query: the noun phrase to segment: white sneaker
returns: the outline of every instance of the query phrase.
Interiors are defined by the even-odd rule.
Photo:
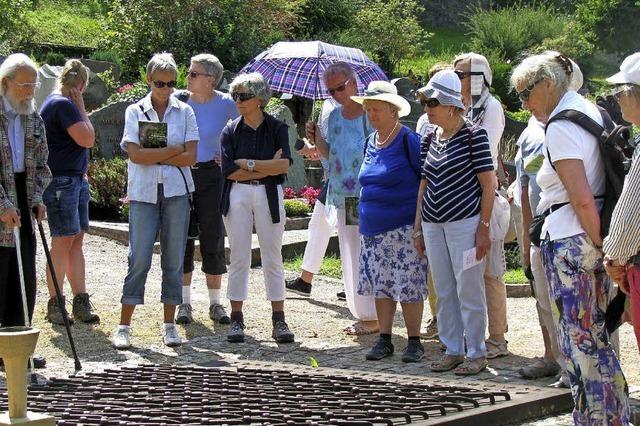
[[[182,344],[182,340],[174,324],[170,323],[171,324],[163,324],[163,340],[165,345],[171,347],[178,346]]]
[[[131,341],[130,343],[131,333],[131,327],[124,325],[119,325],[117,329],[114,332],[112,338],[112,344],[114,348],[119,349],[127,349],[131,347]]]

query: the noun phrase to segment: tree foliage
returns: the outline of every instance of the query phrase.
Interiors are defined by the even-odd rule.
[[[298,21],[295,11],[300,1],[270,0],[200,0],[114,0],[107,21],[105,36],[105,46],[118,52],[125,72],[130,75],[135,74],[138,66],[145,63],[154,52],[167,51],[174,53],[177,62],[186,63],[192,55],[204,52],[212,52],[220,58],[226,68],[237,69],[259,52],[275,42],[287,38],[293,25]]]
[[[361,3],[352,26],[341,35],[341,42],[346,45],[361,48],[387,72],[393,72],[400,61],[421,51],[425,45],[428,35],[421,26],[417,18],[425,9],[414,0],[375,0]]]
[[[27,28],[24,21],[25,15],[31,5],[31,0],[0,0],[0,55],[6,55],[20,45],[23,39],[25,39],[28,33]]]
[[[298,7],[297,12],[299,20],[293,31],[293,35],[296,40],[303,40],[318,39],[328,42],[333,42],[337,40],[341,32],[349,28],[353,23],[357,7],[356,3],[352,0],[302,0]]]
[[[629,53],[638,50],[638,24],[640,20],[640,1],[636,0],[585,0],[578,3],[576,10],[576,17],[579,29],[585,36],[589,42],[593,43],[598,49],[608,52]]]

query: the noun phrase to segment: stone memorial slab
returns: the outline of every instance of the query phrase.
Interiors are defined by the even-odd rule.
[[[127,102],[119,102],[110,104],[89,114],[89,118],[95,130],[96,136],[96,143],[92,150],[92,158],[100,158],[111,159],[115,157],[123,157],[124,154],[120,147],[120,142],[124,131],[125,111],[129,103]]]

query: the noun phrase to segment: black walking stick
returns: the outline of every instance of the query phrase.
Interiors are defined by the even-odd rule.
[[[49,269],[55,289],[57,305],[62,314],[64,324],[68,337],[73,356],[74,357],[75,369],[77,371],[81,370],[81,364],[77,354],[75,346],[70,327],[69,317],[65,307],[60,289],[58,284],[56,275],[51,257],[42,223],[38,222],[38,227],[44,250]]]

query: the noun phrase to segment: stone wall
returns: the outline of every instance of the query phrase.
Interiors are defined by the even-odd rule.
[[[465,20],[464,15],[469,12],[469,8],[475,6],[480,6],[486,8],[490,5],[490,0],[420,0],[419,2],[424,6],[425,10],[424,14],[419,18],[427,29],[434,27],[461,27]]]

